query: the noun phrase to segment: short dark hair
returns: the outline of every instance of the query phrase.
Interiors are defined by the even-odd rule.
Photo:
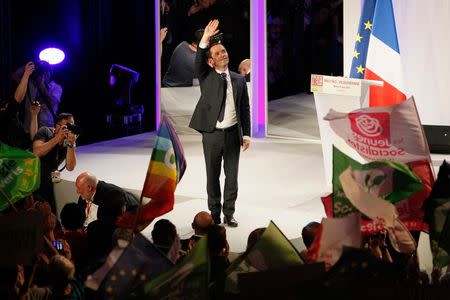
[[[317,222],[309,222],[302,230],[302,238],[305,245],[308,249],[311,246],[315,238],[316,233],[321,224]]]
[[[73,118],[73,115],[70,113],[60,113],[57,117],[55,121],[55,124],[59,123],[60,121],[65,120],[72,118]]]
[[[151,233],[153,242],[158,248],[166,254],[168,252],[176,238],[177,234],[175,225],[166,219],[159,219],[154,225],[153,229]]]
[[[50,78],[52,77],[52,68],[50,64],[46,61],[40,60],[34,63],[35,67],[35,70],[33,74],[35,76],[41,76],[46,73],[49,74]]]
[[[210,255],[215,256],[221,255],[222,251],[226,246],[227,244],[226,231],[225,227],[224,227],[220,225],[214,224],[210,226],[209,226],[207,231],[208,241],[207,239],[208,248]]]
[[[76,230],[82,228],[84,223],[86,219],[86,215],[84,210],[76,203],[72,202],[74,203],[67,203],[63,208],[60,214],[61,222],[64,228],[68,230]]]

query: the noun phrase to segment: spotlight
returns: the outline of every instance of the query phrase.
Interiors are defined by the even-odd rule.
[[[39,59],[47,62],[52,65],[58,64],[64,60],[65,56],[64,52],[61,50],[57,48],[46,48],[39,53]]]
[[[113,64],[110,69],[110,77],[109,82],[111,87],[117,84],[125,84],[128,88],[133,85],[138,81],[139,77],[139,73],[126,67],[117,64]]]

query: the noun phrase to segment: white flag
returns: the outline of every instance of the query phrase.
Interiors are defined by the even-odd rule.
[[[354,213],[354,214],[341,218],[322,218],[321,226],[310,249],[308,255],[313,262],[324,262],[327,269],[334,265],[339,259],[342,253],[343,246],[347,246],[351,247],[360,248],[361,242],[360,219],[360,213]]]
[[[344,139],[347,144],[354,149],[364,158],[369,161],[384,160],[393,160],[406,163],[411,161],[426,160],[431,161],[428,145],[422,128],[413,97],[399,104],[387,107],[372,107],[355,110],[349,113],[343,113],[332,110],[323,118],[330,122],[330,126],[337,135]]]

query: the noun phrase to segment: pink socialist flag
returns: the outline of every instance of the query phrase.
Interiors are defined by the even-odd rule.
[[[370,106],[387,106],[403,102],[406,98],[403,82],[400,48],[398,43],[396,26],[392,2],[391,0],[377,0],[373,18],[373,24],[368,23],[367,27],[371,28],[371,31],[367,54],[366,64],[364,72],[364,78],[367,79],[384,81],[384,86],[380,87],[370,86]]]
[[[358,152],[358,154],[368,161],[387,160],[399,161],[405,163],[421,160],[431,161],[427,140],[426,140],[416,108],[413,97],[399,104],[386,107],[374,107],[358,109],[348,113],[342,113],[331,110],[323,119],[330,121],[330,126],[335,133],[342,138],[347,144]]]

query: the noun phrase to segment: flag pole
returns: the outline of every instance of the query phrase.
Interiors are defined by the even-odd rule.
[[[141,210],[143,199],[143,194],[141,190],[141,194],[138,207],[136,212],[136,216],[134,222],[132,230],[133,233],[135,233],[137,232],[137,228],[139,219],[139,215]],[[133,236],[131,236],[131,238],[132,239]],[[130,243],[131,241],[130,239]]]
[[[7,195],[3,190],[4,189],[0,189],[0,191],[2,195],[6,200],[12,209],[17,213],[18,211],[17,209]]]

